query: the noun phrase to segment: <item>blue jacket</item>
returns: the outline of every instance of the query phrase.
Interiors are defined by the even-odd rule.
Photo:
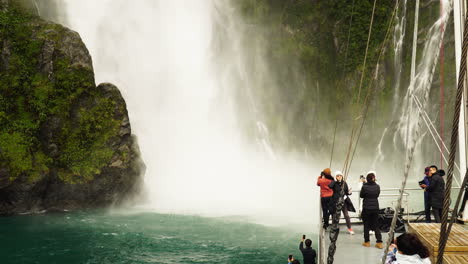
[[[425,176],[423,180],[426,186],[428,187],[430,183],[428,176]],[[428,198],[429,193],[426,191],[424,191],[424,194],[425,198]]]

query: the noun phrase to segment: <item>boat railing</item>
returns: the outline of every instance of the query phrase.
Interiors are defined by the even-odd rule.
[[[421,210],[416,211],[420,211],[424,210],[424,201],[422,195],[422,188],[406,188],[403,193],[402,208],[404,208],[404,214],[406,219],[409,223],[411,219],[410,215],[416,212],[415,208],[419,207],[414,205],[416,200],[412,199],[415,191],[421,191],[421,197],[416,199],[421,199]],[[400,192],[400,188],[381,188],[381,193],[379,197],[380,207],[384,208],[388,207],[395,208]],[[358,207],[355,209],[358,210],[354,213],[350,213],[350,217],[355,219],[360,219],[360,215],[362,211],[362,198],[359,198],[360,190],[353,191],[353,195],[349,197],[355,196],[353,203],[357,198]],[[452,190],[460,190],[460,187],[452,187]],[[453,192],[454,194],[457,192]]]

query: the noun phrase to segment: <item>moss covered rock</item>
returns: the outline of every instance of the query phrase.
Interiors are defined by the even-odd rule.
[[[5,0],[0,9],[0,214],[5,214],[48,209],[69,209],[102,206],[118,201],[137,191],[141,182],[141,176],[144,166],[140,159],[136,140],[132,135],[125,102],[117,88],[110,83],[95,85],[91,56],[78,34],[60,25],[44,21],[35,15],[27,12],[15,0],[7,5]]]

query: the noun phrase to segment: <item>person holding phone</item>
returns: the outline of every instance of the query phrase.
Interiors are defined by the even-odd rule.
[[[299,248],[303,256],[303,263],[306,264],[316,264],[316,256],[317,256],[316,252],[312,247],[312,242],[310,239],[306,239],[305,236],[306,235],[303,235],[300,243]],[[304,249],[304,242],[306,247]]]
[[[383,248],[382,237],[378,224],[379,210],[379,203],[378,198],[380,194],[380,188],[376,181],[376,175],[375,171],[369,171],[366,177],[367,182],[363,184],[362,189],[361,187],[360,197],[363,198],[363,210],[361,215],[364,225],[364,243],[361,244],[366,247],[370,247],[370,239],[369,234],[370,230],[374,230],[376,239],[375,247],[381,249]]]
[[[424,173],[425,175],[422,181],[419,182],[420,187],[423,189],[424,193],[424,197],[425,215],[425,222],[427,223],[431,223],[431,207],[429,199],[429,193],[424,189],[427,188],[429,185],[430,180],[428,176],[428,175],[430,171],[430,167],[426,167]]]
[[[322,208],[323,228],[327,229],[329,225],[330,211],[331,201],[333,193],[333,190],[329,188],[329,184],[334,181],[334,179],[331,175],[331,171],[330,168],[325,168],[321,173],[317,180],[317,184],[320,188],[321,204]]]

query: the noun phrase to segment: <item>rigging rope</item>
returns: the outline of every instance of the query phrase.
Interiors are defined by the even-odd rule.
[[[336,240],[338,239],[339,231],[338,224],[343,204],[344,189],[344,185],[346,184],[345,178],[347,174],[345,173],[343,180],[343,186],[341,189],[340,196],[337,203],[335,212],[333,215],[331,228],[329,236],[330,238],[330,243],[328,253],[327,263],[332,264],[334,261],[334,255],[336,251]],[[363,66],[359,88],[359,92],[357,100],[358,105],[360,101],[360,94],[365,73],[365,69],[367,58],[368,51],[372,30],[373,20],[374,20],[376,4],[377,0],[374,0],[370,24],[369,27],[368,37],[364,59]],[[350,143],[348,148],[348,152],[346,158],[345,167],[349,159],[350,151],[353,141],[353,136],[355,131],[355,127],[354,125],[351,135]]]
[[[363,64],[358,92],[357,102],[356,105],[359,105],[360,101],[360,96],[362,88],[364,78],[365,74],[367,59],[368,52],[372,30],[373,22],[375,13],[375,9],[377,0],[374,0],[373,8],[372,13],[371,19],[368,32],[368,36]],[[355,135],[356,126],[357,122],[358,117],[355,121],[351,133],[350,140],[343,170],[342,170],[345,175],[344,176],[346,179],[347,174],[346,170],[345,170],[348,164],[349,160],[349,156],[352,148]]]
[[[334,254],[336,251],[336,242],[338,238],[339,233],[339,229],[338,224],[342,209],[344,205],[344,187],[346,183],[347,172],[345,172],[343,176],[343,184],[341,189],[339,198],[337,203],[336,210],[332,217],[332,223],[330,233],[329,235],[330,239],[330,243],[327,262],[329,264],[333,263],[334,259]],[[392,16],[387,29],[384,40],[381,45],[379,54],[374,74],[374,77],[369,86],[370,88],[378,74],[378,66],[385,50],[386,44],[390,34],[389,33],[392,27],[395,16],[398,9],[399,4],[399,0],[397,0],[393,11]],[[369,88],[367,95],[364,102],[363,109],[363,119],[361,125],[357,142],[359,139],[365,119],[369,108],[371,95],[372,95],[372,89]],[[347,165],[350,160],[349,160],[352,144],[353,146],[353,136],[357,128],[357,120],[355,120],[355,125],[352,133],[349,147],[347,155],[347,160],[344,167],[349,169]],[[368,39],[370,39],[371,32],[372,26],[372,22],[375,14],[376,0],[374,2],[371,22]],[[365,69],[365,63],[367,56],[368,47],[367,46],[364,62],[364,67]],[[363,69],[361,79],[362,81],[365,70]],[[355,147],[354,151],[357,149]],[[349,167],[351,164],[349,162]],[[354,152],[353,155],[354,158]]]
[[[352,26],[353,16],[354,14],[355,0],[353,0],[352,4],[350,20],[348,29],[348,33],[345,51],[345,56],[342,71],[342,76],[344,76],[345,75],[346,67],[348,56],[349,46],[351,30]],[[332,162],[334,149],[337,125],[338,125],[338,119],[336,116],[335,120],[336,120],[334,136],[331,155],[330,162],[330,166],[328,167],[332,167]]]
[[[466,59],[468,47],[468,19],[465,18],[463,40],[459,74],[454,116],[453,120],[449,160],[448,172],[446,182],[444,200],[442,211],[439,245],[439,253],[437,257],[437,264],[441,264],[443,261],[443,255],[449,233],[447,228],[448,210],[449,212],[451,190],[453,175],[455,156],[457,147],[460,112],[466,73]]]
[[[362,118],[361,126],[359,128],[359,132],[356,140],[354,144],[354,148],[350,157],[349,155],[353,145],[352,143],[353,139],[352,137],[349,150],[345,164],[345,168],[343,169],[344,175],[344,179],[346,179],[351,167],[356,151],[357,147],[357,143],[359,142],[362,132],[363,127],[366,120],[372,96],[374,91],[370,87],[372,87],[377,78],[380,61],[385,51],[386,44],[388,40],[390,35],[390,31],[394,21],[395,16],[398,10],[399,4],[399,0],[395,4],[395,5],[390,22],[388,26],[386,34],[381,46],[374,73],[373,72],[373,77],[370,82],[368,92],[366,96],[365,100],[363,104],[363,111],[358,118]]]
[[[418,110],[423,112],[423,120],[437,147],[441,153],[442,157],[446,164],[448,164],[448,161],[446,157],[443,152],[445,148],[445,150],[450,154],[450,152],[447,147],[445,143],[441,140],[441,136],[438,134],[437,130],[432,122],[429,117],[427,113],[423,108],[422,110],[422,105],[418,98],[417,97],[413,95],[412,97],[415,103],[415,104],[418,108]],[[455,162],[455,166],[461,174],[461,170],[457,163],[458,162]],[[456,183],[460,186],[461,186],[459,181],[455,178]],[[439,144],[438,139],[442,145],[442,147]]]
[[[330,167],[329,165],[330,169],[332,167],[332,163],[334,150],[336,135],[338,123],[338,119],[336,118],[335,128],[334,131],[334,135],[333,139],[332,148],[330,160]]]
[[[390,245],[393,242],[392,239],[393,238],[398,214],[401,208],[402,199],[410,169],[414,155],[415,146],[416,141],[419,137],[421,125],[421,121],[423,113],[419,111],[417,126],[415,132],[415,137],[413,138],[411,146],[409,150],[404,173],[404,180],[403,180],[396,208],[395,209],[387,240],[386,245],[382,259],[382,264],[384,264],[386,260],[386,256]],[[429,79],[428,85],[432,84],[433,75],[435,71],[435,66],[439,57],[440,47],[442,43],[447,23],[444,23],[442,28],[440,38],[436,40],[439,40],[438,48],[434,57],[433,65],[428,81]],[[449,6],[447,10],[447,16],[450,16],[450,13],[452,6]],[[423,100],[422,105],[426,105],[427,97],[423,97],[424,101]],[[450,156],[455,157],[455,153],[451,151]],[[410,91],[410,96],[413,96],[413,90]],[[452,170],[453,172],[453,165]]]

